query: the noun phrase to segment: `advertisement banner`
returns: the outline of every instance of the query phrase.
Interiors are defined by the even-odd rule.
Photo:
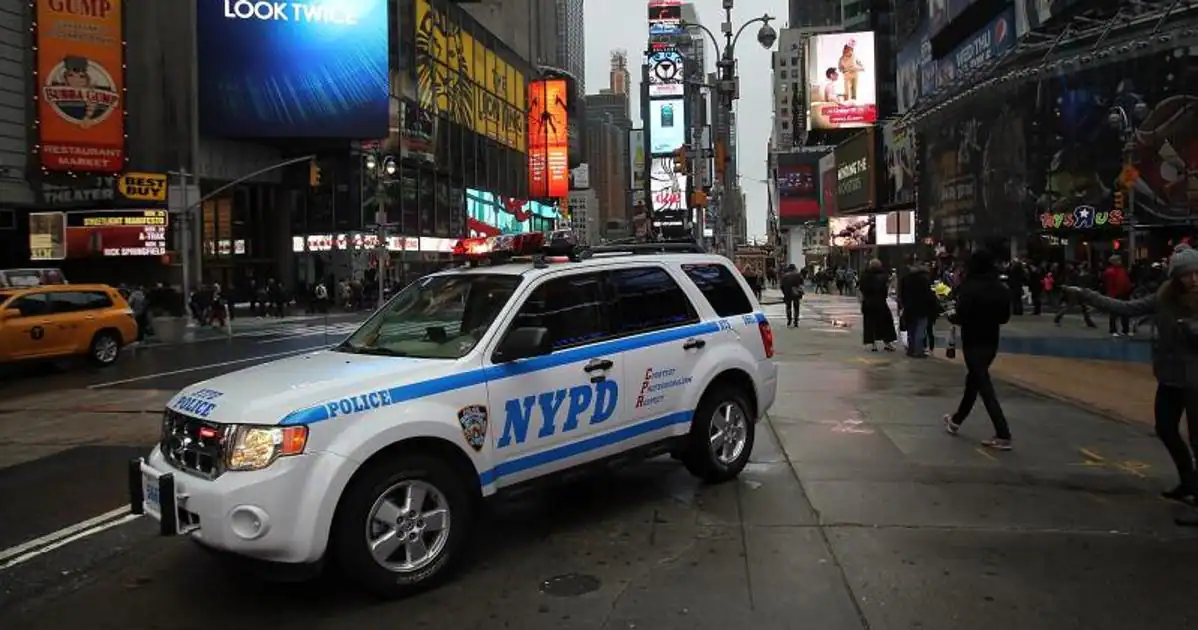
[[[778,219],[780,225],[795,225],[810,221],[818,221],[821,217],[820,195],[817,182],[820,154],[799,154],[783,153],[777,155],[777,167],[776,178],[779,201]]]
[[[567,82],[561,78],[529,82],[528,142],[529,176],[529,193],[531,197],[566,197],[569,191],[568,139],[567,124]]]
[[[388,0],[269,2],[253,0],[197,0],[197,38],[200,123],[204,134],[235,138],[329,138],[382,139],[387,137],[390,105],[388,11]]]
[[[914,211],[898,211],[882,214],[872,215],[874,239],[874,244],[880,247],[900,245],[913,245],[916,240],[915,236]]]
[[[94,2],[65,2],[61,0],[37,0],[35,44],[39,100],[37,105],[39,154],[41,166],[50,171],[72,171],[106,173],[117,173],[124,169],[125,159],[123,0],[98,0]]]
[[[672,158],[661,158],[652,160],[650,179],[650,207],[654,215],[663,211],[677,211],[686,209],[687,176],[674,172]]]
[[[843,248],[854,249],[870,246],[873,241],[873,221],[871,216],[859,216],[857,217],[837,217],[829,219],[828,232],[831,246]]]
[[[162,256],[167,253],[166,236],[169,213],[165,210],[110,210],[61,213],[39,213],[36,220],[30,219],[30,246],[35,260],[54,260],[96,257],[139,257]]]
[[[856,214],[876,208],[875,139],[873,129],[868,129],[837,146],[835,151],[837,176],[837,206],[840,214]]]
[[[665,97],[681,97],[684,93],[684,61],[680,52],[675,47],[670,47],[651,51],[648,60],[648,71],[649,81],[648,94],[650,98]]]
[[[837,216],[837,183],[836,160],[834,152],[830,152],[819,159],[821,216],[825,218],[831,218]]]
[[[683,34],[682,23],[681,0],[650,0],[648,8],[649,36],[670,36]]]
[[[964,76],[981,69],[994,62],[1003,54],[1014,47],[1015,41],[1013,22],[1014,18],[1013,10],[1008,8],[986,26],[969,37],[948,55],[939,60],[939,85],[947,85],[960,76]]]
[[[415,0],[415,58],[418,100],[422,108],[522,153],[526,150],[526,94],[527,80],[524,74],[442,12],[432,7],[429,0]]]
[[[926,29],[920,29],[916,35],[919,39],[919,63],[920,85],[920,98],[928,97],[936,93],[938,89],[938,64],[933,55],[931,38]]]
[[[897,68],[896,82],[897,86],[897,113],[902,114],[912,108],[921,96],[921,66],[920,61],[924,27],[920,26],[912,35],[905,46],[896,55]]]
[[[655,156],[665,154],[671,154],[686,144],[686,126],[684,100],[680,99],[649,101],[649,137],[651,145],[651,153]]]
[[[645,190],[645,185],[644,176],[646,163],[645,148],[645,137],[643,129],[630,129],[629,145],[631,184],[631,189],[639,191]]]
[[[896,123],[892,122],[883,125],[883,160],[886,170],[886,190],[884,204],[908,204],[914,202],[915,192],[915,150],[914,146],[915,135],[905,127],[900,128]]]
[[[495,195],[490,192],[466,188],[466,207],[468,231],[472,237],[485,237],[509,234],[517,234],[548,229],[560,218],[559,210],[553,206],[534,201],[517,199]]]
[[[872,31],[813,35],[809,38],[807,54],[807,75],[811,84],[808,88],[809,100],[809,129],[834,129],[868,127],[877,121],[876,78],[874,35]]]

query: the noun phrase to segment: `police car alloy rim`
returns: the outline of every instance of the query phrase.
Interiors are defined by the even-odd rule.
[[[746,446],[748,434],[748,420],[746,415],[739,405],[733,402],[726,402],[717,408],[712,419],[709,439],[713,455],[720,464],[727,466],[736,461],[742,454]]]
[[[450,532],[450,512],[445,495],[433,485],[421,480],[405,480],[390,487],[376,500],[370,511],[366,529],[367,544],[374,559],[379,565],[392,572],[410,572],[420,570],[435,561],[445,548]]]
[[[116,341],[109,336],[102,336],[96,341],[96,345],[94,353],[96,360],[102,363],[110,363],[116,359],[118,348]]]

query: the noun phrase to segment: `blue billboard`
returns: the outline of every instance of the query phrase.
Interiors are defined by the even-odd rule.
[[[389,115],[388,0],[318,0],[294,2],[275,2],[263,0],[197,0],[197,32],[200,124],[204,134],[234,138],[330,138],[379,139],[387,136]]]
[[[939,60],[940,71],[939,75],[940,85],[945,85],[997,61],[1001,56],[1015,46],[1014,13],[1013,8],[1007,8],[985,27],[970,36],[948,55]]]

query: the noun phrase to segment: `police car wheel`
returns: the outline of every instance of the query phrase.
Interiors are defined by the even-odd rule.
[[[331,543],[337,562],[345,577],[386,598],[402,597],[430,588],[449,576],[460,557],[466,554],[474,507],[471,494],[460,474],[451,466],[434,457],[403,454],[397,460],[384,461],[367,470],[347,488],[335,520]]]
[[[89,348],[89,358],[92,363],[101,367],[105,367],[113,365],[116,361],[119,355],[121,343],[119,337],[115,333],[104,331],[100,331],[94,337]]]
[[[742,393],[735,388],[725,387],[708,392],[703,398],[692,421],[688,447],[683,459],[685,465],[692,474],[709,483],[720,483],[736,477],[747,464],[754,444],[756,423],[752,419],[749,412],[750,407]]]

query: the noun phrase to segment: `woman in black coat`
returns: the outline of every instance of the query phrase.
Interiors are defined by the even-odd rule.
[[[868,267],[859,280],[859,288],[863,321],[863,343],[873,351],[878,351],[878,342],[884,342],[886,351],[894,351],[897,338],[893,317],[888,303],[889,285],[889,275],[879,259],[870,260]]]

